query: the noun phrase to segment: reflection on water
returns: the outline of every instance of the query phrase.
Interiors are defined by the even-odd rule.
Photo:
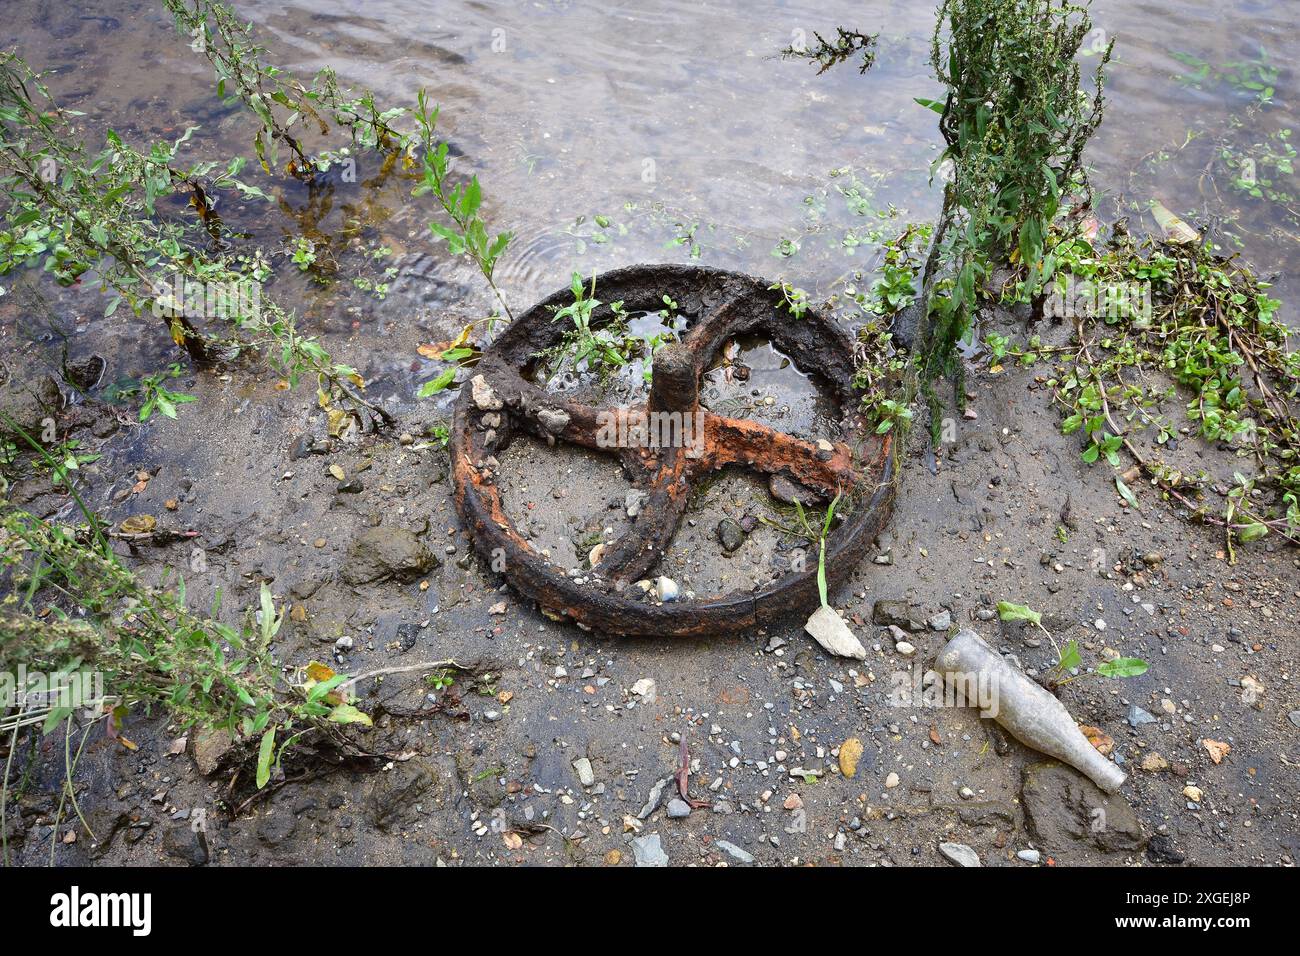
[[[690,260],[788,280],[821,298],[838,280],[875,266],[878,237],[908,218],[929,218],[939,205],[928,170],[940,146],[932,115],[912,99],[936,92],[927,60],[934,12],[928,3],[784,0],[704,5],[683,0],[620,4],[549,0],[522,3],[408,0],[240,0],[234,6],[263,32],[274,61],[305,76],[329,63],[345,81],[372,87],[382,103],[410,105],[422,85],[443,105],[441,128],[454,144],[460,173],[477,172],[485,187],[484,219],[518,236],[498,268],[498,281],[517,312],[567,281],[568,275],[638,262]],[[1133,229],[1155,229],[1146,208],[1156,198],[1268,273],[1281,273],[1279,293],[1291,305],[1298,213],[1288,131],[1294,126],[1296,44],[1288,0],[1211,3],[1098,0],[1096,46],[1115,36],[1118,54],[1108,76],[1107,118],[1088,155],[1107,217],[1129,216]],[[226,222],[278,250],[276,290],[368,374],[396,393],[428,373],[411,342],[440,340],[492,308],[477,276],[429,240],[429,204],[409,199],[410,178],[363,153],[354,179],[315,186],[251,175],[277,202],[259,209],[227,196]],[[35,0],[8,0],[5,42],[54,75],[50,84],[66,105],[85,111],[94,136],[109,124],[136,141],[178,136],[190,121],[203,124],[194,147],[208,155],[250,153],[251,126],[240,110],[215,103],[206,63],[190,53],[153,0],[103,0],[93,16]],[[814,65],[778,58],[781,47],[840,25],[880,34],[874,67],[864,76],[847,66],[818,75]],[[45,296],[80,315],[77,327],[95,326],[98,304],[85,290],[71,298],[43,283]],[[314,243],[318,264],[304,269],[292,260],[298,236]]]

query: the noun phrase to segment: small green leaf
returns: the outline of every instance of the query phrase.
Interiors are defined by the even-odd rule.
[[[73,708],[69,707],[57,707],[50,711],[45,720],[42,727],[42,734],[48,734],[73,713]]]
[[[1268,526],[1258,522],[1253,522],[1235,531],[1238,540],[1244,543],[1256,540],[1267,534],[1269,530]]]
[[[1108,677],[1132,677],[1139,676],[1147,671],[1149,667],[1148,662],[1139,658],[1117,658],[1097,666],[1097,674]]]
[[[359,723],[365,726],[372,726],[372,721],[370,717],[351,704],[339,704],[329,713],[329,720],[336,723],[343,724]]]
[[[263,788],[269,783],[271,763],[274,752],[275,737],[277,728],[273,726],[265,731],[260,743],[256,772],[256,785],[259,790]]]
[[[324,697],[337,687],[348,680],[348,676],[344,674],[336,674],[326,680],[318,683],[312,686],[308,693],[308,700],[312,702],[316,701]]]
[[[1058,666],[1063,670],[1070,670],[1076,668],[1081,667],[1083,662],[1076,641],[1072,640],[1066,644],[1065,648],[1062,652]]]
[[[457,367],[452,367],[445,370],[435,378],[423,384],[418,393],[420,398],[427,398],[443,390],[453,382],[457,371]]]
[[[1027,606],[1006,601],[1000,601],[997,606],[999,618],[1003,621],[1025,621],[1041,627],[1041,614],[1033,610]]]
[[[1118,491],[1121,496],[1130,506],[1136,510],[1140,510],[1140,506],[1134,494],[1118,475],[1115,479],[1115,484]]]

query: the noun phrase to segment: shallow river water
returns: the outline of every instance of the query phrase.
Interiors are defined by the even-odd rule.
[[[384,105],[410,105],[421,86],[442,106],[442,132],[453,142],[459,172],[481,177],[488,226],[517,233],[499,268],[499,283],[516,312],[567,281],[569,275],[642,261],[697,261],[787,280],[819,297],[860,270],[869,284],[881,237],[906,220],[930,218],[938,206],[928,169],[941,144],[932,116],[913,99],[937,94],[928,59],[934,11],[928,3],[591,3],[550,0],[522,3],[327,0],[293,3],[237,2],[271,50],[270,60],[303,76],[331,64],[345,82],[371,87]],[[1105,121],[1089,152],[1103,220],[1128,215],[1136,230],[1154,230],[1147,207],[1156,198],[1280,280],[1281,295],[1290,304],[1298,215],[1294,176],[1276,169],[1294,119],[1296,37],[1286,1],[1158,2],[1097,2],[1086,53],[1116,39]],[[335,180],[316,192],[250,167],[249,178],[278,198],[278,206],[250,210],[239,225],[275,244],[306,234],[342,253],[341,227],[359,222],[363,247],[394,250],[367,274],[399,270],[384,302],[344,281],[323,289],[287,269],[277,289],[319,331],[351,333],[347,358],[392,387],[395,400],[433,367],[385,353],[385,336],[415,321],[434,340],[489,309],[490,300],[474,276],[428,240],[429,204],[408,199],[409,183],[382,174],[374,157],[361,155],[354,184]],[[44,70],[63,105],[85,111],[92,142],[109,125],[140,144],[200,124],[190,156],[249,154],[252,127],[239,108],[216,103],[206,64],[176,35],[161,5],[147,0],[110,0],[92,5],[9,0],[2,39]],[[875,64],[864,76],[849,62],[820,75],[809,62],[781,59],[781,48],[833,34],[836,25],[879,34]],[[46,311],[81,330],[96,324],[99,301],[91,294],[70,298],[45,282]],[[1234,183],[1248,159],[1276,196],[1255,198]],[[139,362],[167,359],[166,343],[144,342]]]

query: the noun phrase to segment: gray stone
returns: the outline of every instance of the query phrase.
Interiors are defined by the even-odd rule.
[[[937,632],[942,632],[948,630],[952,623],[951,613],[945,609],[936,614],[930,618],[928,623],[931,629]]]
[[[1151,723],[1155,723],[1156,719],[1153,715],[1136,705],[1131,705],[1126,718],[1132,727],[1136,728],[1144,724]]]
[[[963,867],[981,867],[981,862],[979,856],[970,846],[964,844],[948,842],[941,842],[938,847],[941,854],[956,865]]]
[[[281,809],[259,819],[257,826],[257,835],[265,844],[271,847],[277,847],[291,838],[296,830],[297,824],[297,817],[287,810]]]
[[[670,818],[681,819],[688,817],[691,812],[691,806],[685,801],[679,798],[675,798],[669,802],[667,809],[667,813]]]
[[[594,773],[590,760],[585,757],[577,759],[573,762],[573,766],[578,776],[581,785],[585,787],[591,787],[594,783]]]
[[[738,846],[726,840],[716,840],[714,844],[717,848],[723,851],[736,860],[742,863],[749,864],[754,862],[754,857],[750,854]]]
[[[0,436],[15,439],[22,450],[31,450],[25,440],[20,437],[17,429],[21,429],[34,441],[43,445],[42,434],[45,430],[43,426],[45,419],[53,419],[61,407],[62,401],[58,386],[50,376],[46,375],[32,382],[14,377],[0,392]]]
[[[661,844],[660,836],[655,832],[632,840],[632,847],[637,867],[667,867],[669,859]]]
[[[877,600],[873,606],[872,617],[874,623],[883,627],[894,625],[914,633],[926,630],[926,624],[917,618],[912,607],[907,601],[899,600]]]
[[[648,496],[645,492],[638,489],[632,489],[626,493],[624,501],[624,506],[627,517],[634,518],[638,515],[643,504]]]
[[[547,432],[553,435],[557,435],[565,429],[571,420],[569,414],[563,410],[542,408],[537,414],[538,419]]]
[[[1294,710],[1288,713],[1288,718],[1293,725],[1300,728],[1300,710]]]
[[[209,857],[208,846],[206,836],[202,831],[188,825],[171,827],[167,829],[163,842],[163,848],[169,855],[181,860],[192,866],[201,866],[207,864]]]
[[[638,814],[638,818],[642,820],[647,819],[658,807],[661,801],[663,792],[668,782],[667,777],[660,780],[652,787],[648,796],[647,801]]]
[[[818,497],[816,493],[776,473],[770,477],[769,484],[769,490],[772,496],[778,500],[788,504],[793,504],[797,502],[803,505],[810,505],[817,501]]]
[[[349,548],[341,573],[343,582],[355,586],[392,579],[407,581],[425,574],[439,565],[438,559],[413,533],[404,529],[381,525],[364,529],[356,535]]]
[[[1027,766],[1023,773],[1021,794],[1028,829],[1035,842],[1050,852],[1059,855],[1073,845],[1090,846],[1104,853],[1125,854],[1141,850],[1148,843],[1135,812],[1121,796],[1105,793],[1087,778],[1061,763],[1050,761]]]
[[[474,403],[481,411],[500,411],[503,407],[503,403],[487,382],[483,375],[479,374],[471,378],[471,396]]]
[[[1027,863],[1038,864],[1041,860],[1041,852],[1035,849],[1027,849],[1016,852],[1017,858]]]
[[[739,523],[730,517],[725,517],[718,524],[716,528],[716,534],[724,549],[728,553],[732,553],[741,547],[745,540],[745,535]]]
[[[191,754],[200,773],[206,777],[217,771],[232,748],[233,742],[230,732],[226,730],[198,729],[191,734],[189,739]]]

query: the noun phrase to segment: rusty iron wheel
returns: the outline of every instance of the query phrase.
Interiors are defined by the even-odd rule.
[[[554,615],[612,635],[685,636],[726,633],[772,624],[795,611],[809,612],[818,602],[816,559],[759,589],[662,604],[633,584],[654,569],[671,543],[688,504],[692,480],[730,464],[787,478],[826,502],[841,492],[840,520],[826,537],[826,570],[829,585],[842,581],[865,555],[888,518],[894,499],[894,446],[891,435],[877,436],[857,415],[852,342],[846,332],[828,316],[810,306],[799,319],[780,308],[781,296],[762,279],[701,266],[643,265],[612,271],[596,277],[602,301],[622,300],[628,312],[658,310],[666,293],[689,323],[678,341],[656,351],[649,397],[643,408],[601,408],[565,399],[526,380],[523,372],[539,353],[562,342],[566,324],[552,321],[553,311],[573,302],[570,289],[558,291],[515,320],[486,351],[456,400],[451,444],[457,508],[480,556],[501,572],[513,587]],[[634,487],[647,494],[629,531],[606,548],[597,565],[588,571],[566,571],[533,549],[507,518],[498,484],[499,456],[519,432],[618,455]],[[803,370],[821,378],[839,408],[842,441],[817,445],[750,420],[713,414],[698,404],[698,381],[714,355],[734,336],[762,331]],[[632,422],[621,434],[635,434],[647,411],[701,414],[703,447],[606,447],[611,422]],[[608,306],[600,306],[592,324],[609,317]]]

